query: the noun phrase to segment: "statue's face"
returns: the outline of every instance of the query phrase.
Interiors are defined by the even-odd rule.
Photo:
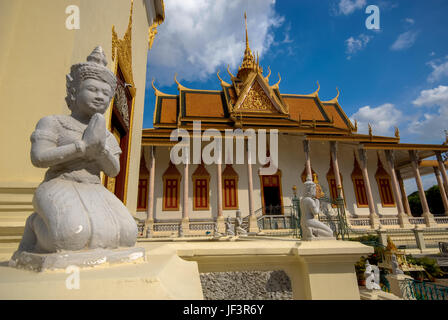
[[[76,105],[79,112],[86,116],[90,117],[97,113],[104,114],[106,111],[112,98],[113,91],[109,84],[99,80],[93,79],[85,79],[81,84],[76,96]]]
[[[311,185],[311,183],[308,187],[307,185],[307,190],[306,190],[308,195],[312,197],[315,197],[316,193],[316,186],[315,184]]]

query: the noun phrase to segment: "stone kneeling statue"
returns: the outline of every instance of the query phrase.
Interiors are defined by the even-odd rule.
[[[247,231],[242,227],[243,225],[243,220],[241,215],[241,211],[239,210],[236,211],[235,228],[235,233],[238,235],[247,235]]]
[[[101,47],[97,47],[90,55],[86,62],[73,65],[67,79],[67,94],[66,101],[72,115],[57,115],[44,117],[38,122],[35,130],[31,136],[31,161],[37,168],[48,168],[43,182],[38,186],[33,199],[34,213],[27,219],[23,237],[18,249],[11,259],[12,265],[22,252],[39,253],[55,253],[88,249],[114,249],[120,247],[131,247],[135,245],[138,232],[135,220],[120,200],[102,185],[100,175],[101,170],[110,177],[116,177],[121,169],[119,159],[121,150],[114,136],[107,130],[104,115],[115,93],[117,82],[115,75],[106,67],[107,61]]]
[[[316,194],[316,185],[311,179],[307,179],[307,180],[304,184],[305,188],[305,192],[303,197],[300,203],[301,214],[301,218],[302,238],[305,240],[330,239],[334,239],[333,232],[330,227],[319,221],[314,217],[319,213],[320,209],[320,204],[319,200],[315,198]]]
[[[229,217],[228,216],[225,222],[226,230],[226,235],[229,236],[234,236],[235,234],[234,230],[233,229],[233,225],[231,221],[231,218]]]

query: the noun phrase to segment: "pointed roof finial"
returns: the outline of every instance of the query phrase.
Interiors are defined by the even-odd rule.
[[[244,16],[245,20],[245,24],[246,40],[246,50],[249,49],[250,51],[249,44],[248,34],[247,21],[247,15],[245,11]]]
[[[247,16],[246,11],[244,15],[245,19],[246,44],[246,46],[242,63],[238,70],[237,77],[241,80],[245,81],[245,80],[250,72],[255,71],[263,73],[261,66],[260,68],[259,63],[259,57],[254,54],[251,50],[249,46],[248,32],[247,21]]]
[[[219,70],[217,73],[217,76],[221,83],[221,85],[230,86],[230,84],[229,84],[222,79],[219,74],[220,72]]]
[[[277,83],[272,86],[273,89],[279,89],[279,85],[282,79],[281,78],[280,73],[278,73],[278,77],[279,79]]]
[[[399,129],[398,127],[395,127],[395,136],[396,138],[400,138],[400,134]]]

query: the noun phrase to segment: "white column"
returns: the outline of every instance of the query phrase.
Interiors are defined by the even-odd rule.
[[[419,165],[418,161],[419,161],[417,154],[415,150],[410,150],[409,153],[412,166],[417,186],[419,192],[419,196],[421,203],[423,211],[423,216],[425,219],[427,227],[430,227],[435,225],[435,220],[434,222],[433,216],[430,212],[426,197],[418,167]]]
[[[307,176],[306,179],[307,181],[310,177],[311,181],[313,178],[311,166],[310,155],[310,141],[308,140],[304,140],[303,142],[303,146],[305,158],[305,164]]]
[[[182,224],[182,228],[184,233],[188,232],[189,228],[189,178],[190,180],[189,173],[190,152],[189,148],[185,148],[188,150],[185,152],[187,156],[187,159],[184,160],[184,164],[183,181],[183,197]]]
[[[155,172],[155,146],[144,147],[144,153],[145,161],[149,174],[148,199],[147,210],[147,219],[145,225],[144,236],[149,228],[149,235],[153,234],[154,219],[154,194]]]
[[[399,183],[401,194],[402,201],[404,208],[405,212],[408,216],[412,216],[411,212],[408,198],[406,192],[403,179],[399,170],[395,170],[396,174]]]
[[[337,187],[338,193],[338,197],[343,198],[342,185],[338,163],[337,156],[337,142],[335,141],[331,141],[330,143],[330,147],[332,163],[335,176],[335,179]]]
[[[371,228],[376,228],[379,224],[380,223],[378,215],[375,210],[375,209],[371,188],[370,181],[367,168],[367,157],[366,150],[364,149],[360,149],[358,150],[360,161],[361,169],[365,186],[368,203],[370,216]]]
[[[394,194],[395,200],[397,207],[399,223],[402,228],[410,228],[411,226],[407,217],[404,212],[404,207],[402,202],[400,189],[395,171],[394,158],[394,154],[393,150],[385,150],[385,154],[391,177],[392,183],[392,189]]]
[[[433,167],[434,171],[438,184],[440,193],[444,207],[445,211],[444,215],[448,216],[448,200],[443,182],[438,167]]]
[[[222,194],[223,189],[222,186],[222,167],[221,162],[218,162],[217,165],[217,221],[216,221],[218,228],[218,232],[223,233],[225,233],[225,223],[223,215]]]
[[[248,139],[246,144],[247,164],[248,185],[249,205],[249,230],[247,230],[251,233],[258,233],[259,231],[257,220],[254,210],[253,188],[252,166],[251,161],[252,161],[252,157],[251,153],[249,149],[249,141]]]
[[[442,178],[445,189],[445,192],[448,193],[448,176],[446,170],[445,164],[444,163],[440,152],[436,152],[437,162],[438,160],[438,166],[441,173],[442,174]]]

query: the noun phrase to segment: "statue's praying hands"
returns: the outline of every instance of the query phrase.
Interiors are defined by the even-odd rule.
[[[104,151],[106,146],[107,131],[105,119],[103,115],[97,113],[92,116],[86,129],[84,132],[82,140],[84,142],[86,149],[86,157],[89,159],[94,159],[99,158]]]

